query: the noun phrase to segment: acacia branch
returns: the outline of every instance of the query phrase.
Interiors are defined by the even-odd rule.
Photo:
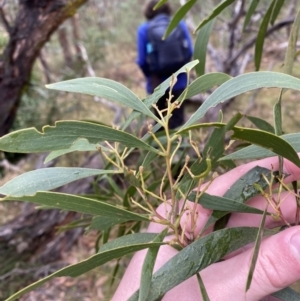
[[[255,44],[257,37],[255,36],[244,45],[240,51],[239,51],[230,59],[229,64],[234,64],[239,58],[244,53]],[[279,22],[267,30],[265,37],[267,37],[274,32],[280,29],[293,23],[294,22],[294,18],[288,18],[290,19],[286,19]]]

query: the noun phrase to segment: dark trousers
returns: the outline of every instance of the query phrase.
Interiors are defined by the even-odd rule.
[[[172,113],[172,116],[169,121],[169,129],[174,129],[184,124],[184,103],[182,103],[180,107],[181,108],[175,108]],[[167,108],[167,100],[169,97],[169,91],[167,90],[163,96],[158,100],[157,104],[158,110],[162,110]],[[174,102],[181,94],[184,90],[174,90],[176,91],[172,91],[173,99],[172,97],[172,102]],[[159,116],[156,110],[155,109],[155,114],[159,119]]]

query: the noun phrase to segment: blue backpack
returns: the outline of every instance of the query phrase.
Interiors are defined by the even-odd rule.
[[[170,22],[170,17],[161,13],[148,22],[148,29],[147,33],[148,37],[147,52],[147,62],[149,66],[150,73],[160,76],[169,76],[175,72],[179,69],[185,64],[189,62],[190,56],[189,50],[188,41],[183,30],[179,24],[164,41],[162,38]]]

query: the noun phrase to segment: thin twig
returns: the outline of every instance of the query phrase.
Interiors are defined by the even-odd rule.
[[[5,5],[5,1],[3,0],[0,6],[0,19],[2,22],[4,26],[4,27],[9,34],[11,33],[11,27],[6,17],[6,15],[3,9],[4,5]]]
[[[255,44],[257,38],[256,36],[254,37],[246,43],[244,45],[231,59],[229,62],[229,66],[230,65],[237,61],[238,58],[242,55],[250,48]],[[264,36],[268,37],[269,35],[283,27],[287,26],[293,23],[294,22],[294,18],[288,18],[290,19],[286,19],[279,22],[267,30],[266,35]]]

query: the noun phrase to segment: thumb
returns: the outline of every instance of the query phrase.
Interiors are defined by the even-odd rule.
[[[236,256],[222,262],[210,266],[201,272],[202,277],[209,296],[214,300],[257,301],[292,284],[296,281],[300,279],[300,226],[295,226],[266,239],[262,242],[250,289],[245,293],[246,283],[253,250],[250,249]]]

